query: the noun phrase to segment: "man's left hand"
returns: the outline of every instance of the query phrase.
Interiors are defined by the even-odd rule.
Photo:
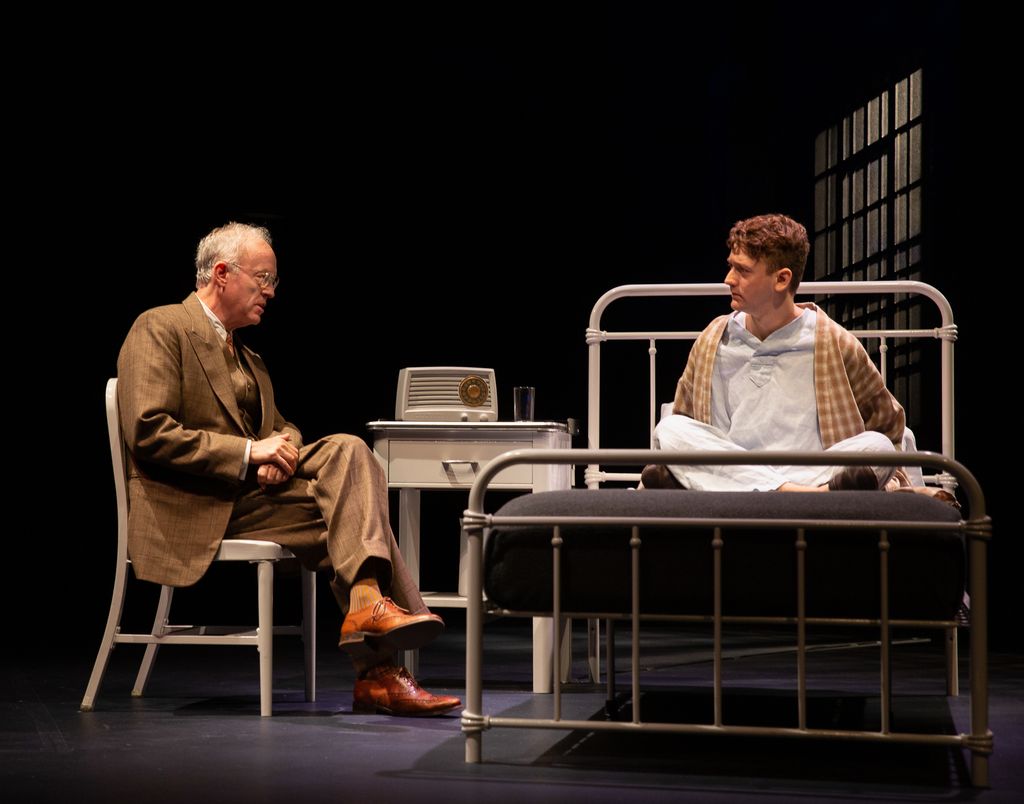
[[[280,484],[287,482],[290,476],[275,464],[268,463],[260,465],[257,470],[257,480],[262,490],[266,490],[268,486]]]

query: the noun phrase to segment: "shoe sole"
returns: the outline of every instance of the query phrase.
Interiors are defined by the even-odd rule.
[[[343,648],[348,645],[360,644],[367,639],[378,642],[399,650],[409,650],[421,647],[436,638],[443,630],[444,624],[435,620],[427,620],[422,622],[412,623],[397,627],[387,632],[379,633],[357,631],[343,637],[339,640],[339,648]]]
[[[428,717],[446,714],[461,707],[461,703],[426,711],[405,712],[395,711],[386,707],[372,703],[364,704],[353,704],[353,714],[382,714],[397,717]]]

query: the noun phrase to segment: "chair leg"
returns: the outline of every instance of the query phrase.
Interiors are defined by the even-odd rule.
[[[305,669],[305,696],[307,702],[314,702],[316,698],[316,640],[317,628],[316,621],[317,617],[316,604],[316,572],[302,568],[301,572],[303,605],[303,642]]]
[[[164,634],[169,620],[169,615],[174,591],[172,587],[164,585],[161,589],[161,593],[157,607],[151,632],[152,636],[160,636]],[[158,644],[152,643],[147,645],[136,679],[132,693],[132,697],[140,697],[144,694],[159,646]]]
[[[114,586],[107,620],[95,662],[80,707],[80,711],[91,711],[97,694],[101,685],[109,659],[115,645],[114,639],[118,630],[123,609],[126,585],[127,567],[127,561],[119,559],[115,574]]]
[[[262,717],[269,717],[272,713],[273,665],[273,577],[274,569],[272,561],[257,561],[258,585],[258,633],[257,646],[259,654],[260,678],[260,713]]]

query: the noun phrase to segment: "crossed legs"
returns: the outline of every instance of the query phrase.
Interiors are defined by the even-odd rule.
[[[307,568],[333,569],[332,590],[345,617],[340,645],[350,654],[358,675],[355,692],[357,708],[371,708],[396,714],[434,714],[450,710],[461,703],[451,696],[433,696],[420,688],[404,669],[393,667],[395,648],[416,648],[438,635],[444,626],[439,617],[430,613],[407,570],[389,524],[387,486],[383,472],[365,443],[355,436],[338,433],[301,448],[296,472],[288,482],[262,490],[253,484],[236,502],[225,538],[266,539],[287,546]]]
[[[844,468],[835,466],[699,465],[674,465],[669,467],[672,474],[685,488],[696,490],[721,491],[816,490],[826,486]],[[679,451],[746,451],[742,447],[734,443],[719,429],[686,416],[675,414],[662,419],[655,431],[655,446],[661,449]],[[867,431],[831,446],[826,452],[856,451],[895,451],[894,445],[882,433]],[[877,488],[883,488],[893,475],[894,467],[871,467],[877,479]]]

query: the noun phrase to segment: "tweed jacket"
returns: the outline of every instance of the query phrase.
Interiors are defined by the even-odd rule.
[[[796,307],[814,309],[817,314],[815,333],[814,381],[820,437],[824,449],[867,430],[882,432],[900,450],[905,424],[905,411],[886,388],[878,371],[858,339],[828,317],[822,310],[811,303],[800,303]],[[710,424],[712,379],[718,346],[731,315],[727,314],[714,319],[695,341],[683,374],[677,384],[673,412]]]
[[[134,322],[118,357],[118,402],[128,461],[129,518],[127,543],[135,574],[138,578],[174,586],[187,586],[197,581],[209,566],[228,525],[236,497],[243,491],[241,472],[247,440],[221,341],[194,292],[181,303],[147,310]],[[298,428],[284,420],[275,406],[273,389],[265,366],[258,354],[239,344],[257,382],[262,406],[259,439],[289,431],[293,445],[302,446]]]

